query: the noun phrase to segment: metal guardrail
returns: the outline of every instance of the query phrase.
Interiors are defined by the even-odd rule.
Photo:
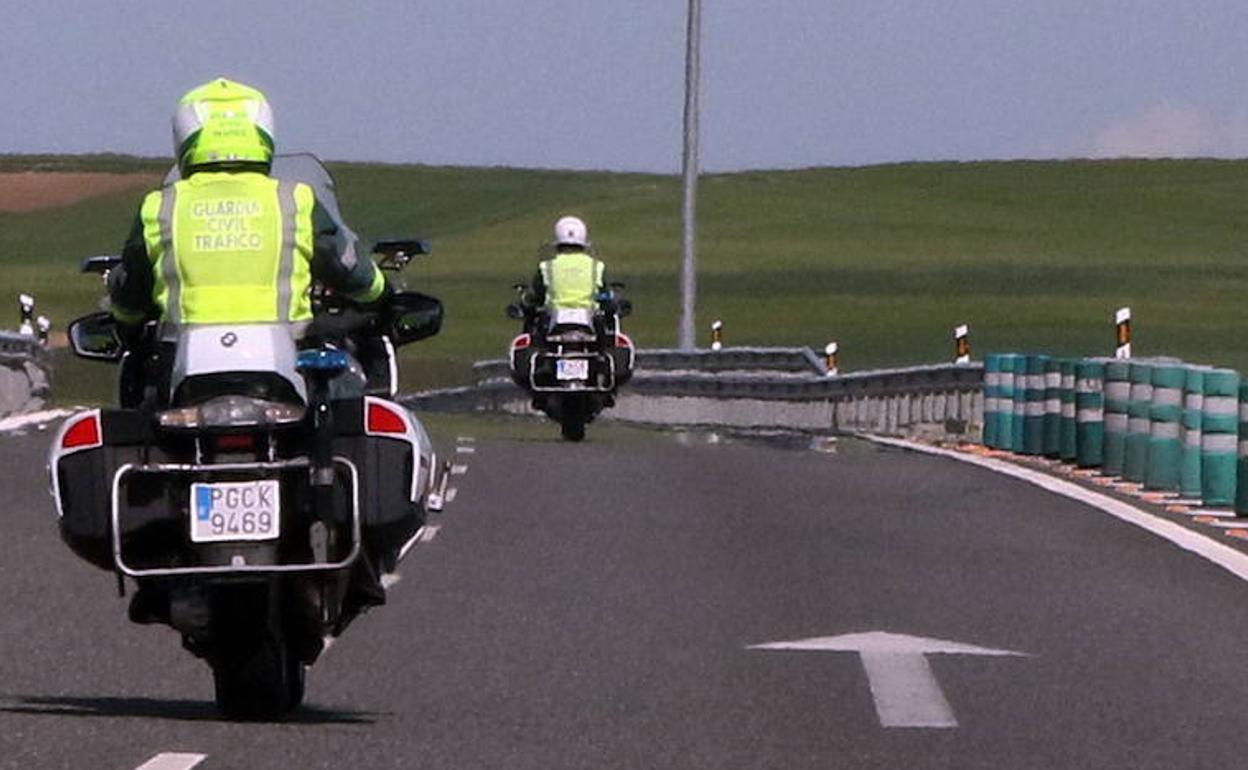
[[[808,348],[736,348],[719,351],[638,351],[638,367],[629,385],[622,390],[616,408],[606,416],[633,421],[669,424],[711,424],[879,433],[889,435],[923,435],[969,437],[981,430],[983,415],[983,367],[980,363],[931,365],[849,373],[828,377],[822,359]],[[410,395],[406,400],[412,407],[437,410],[528,412],[528,394],[511,383],[506,361],[492,360],[473,365],[477,386]]]
[[[36,337],[7,331],[0,331],[0,356],[16,358],[37,358],[42,356],[45,350]]]

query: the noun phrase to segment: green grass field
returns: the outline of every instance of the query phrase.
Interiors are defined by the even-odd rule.
[[[1169,355],[1248,370],[1247,311],[1241,307],[1248,288],[1248,163],[1244,160],[940,163],[710,175],[701,182],[698,328],[704,345],[710,320],[723,319],[727,344],[816,346],[839,340],[844,370],[945,361],[951,356],[951,327],[970,322],[974,351],[1013,350],[1105,355],[1113,349],[1111,313],[1122,304],[1133,307],[1137,355]],[[432,239],[435,255],[408,269],[409,285],[442,297],[448,310],[443,335],[411,348],[404,365],[406,389],[466,381],[472,360],[500,356],[516,327],[503,314],[512,283],[532,275],[536,248],[560,213],[583,215],[614,278],[627,282],[637,312],[624,324],[643,348],[673,345],[679,309],[680,180],[669,176],[468,168],[333,164],[346,217],[363,236],[421,235]],[[0,214],[0,297],[0,326],[16,324],[15,293],[29,290],[58,325],[95,307],[100,285],[75,271],[81,255],[116,252],[141,194],[135,190],[31,214]],[[0,158],[0,171],[39,166],[84,170],[160,169],[163,163],[106,156],[98,158]],[[110,373],[98,365],[64,365],[63,393],[74,394]]]

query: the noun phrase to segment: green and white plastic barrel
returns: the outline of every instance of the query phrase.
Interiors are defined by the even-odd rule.
[[[1102,466],[1105,437],[1104,382],[1106,366],[1104,360],[1082,359],[1076,363],[1075,393],[1077,445],[1076,464],[1084,469]]]
[[[1028,376],[1027,372],[1028,364],[1028,356],[1020,354],[1015,354],[1015,384],[1013,405],[1012,448],[1015,453],[1024,453],[1026,402]]]
[[[1236,512],[1241,516],[1248,512],[1248,383],[1241,382],[1239,389],[1238,410],[1239,416],[1237,450],[1237,485],[1234,508]]]
[[[1202,501],[1206,506],[1228,506],[1234,504],[1237,486],[1238,414],[1239,373],[1226,369],[1212,369],[1204,373],[1204,394],[1202,408],[1202,448],[1201,455]]]
[[[1132,361],[1130,365],[1130,379],[1127,435],[1125,441],[1125,450],[1123,471],[1122,475],[1129,482],[1144,483],[1147,467],[1148,448],[1150,437],[1150,413],[1152,393],[1152,364],[1144,361]]]
[[[1027,370],[1025,392],[1024,437],[1023,452],[1028,455],[1041,455],[1044,450],[1045,392],[1045,372],[1048,361],[1048,356],[1033,354],[1027,356]]]
[[[1000,372],[998,382],[998,424],[996,449],[1010,450],[1014,449],[1013,438],[1013,407],[1015,396],[1016,380],[1015,369],[1017,356],[1010,354],[1000,354]]]
[[[1061,384],[1060,389],[1060,403],[1061,411],[1059,433],[1059,455],[1062,460],[1074,462],[1077,457],[1077,416],[1075,392],[1076,374],[1076,359],[1067,358],[1060,361]]]
[[[1001,354],[990,353],[984,357],[984,388],[983,445],[990,448],[999,448],[998,430],[999,424],[999,395],[1001,372]]]
[[[1116,476],[1122,475],[1124,466],[1126,438],[1128,425],[1128,407],[1130,399],[1130,363],[1122,359],[1114,359],[1105,364],[1104,396],[1105,410],[1104,420],[1105,428],[1104,432],[1103,469],[1107,475]]]
[[[1184,498],[1196,500],[1201,499],[1202,493],[1201,480],[1201,450],[1204,374],[1208,367],[1189,365],[1185,371],[1184,405],[1182,423],[1183,456],[1180,477],[1180,491]]]
[[[1145,489],[1177,492],[1180,488],[1180,478],[1183,448],[1181,436],[1186,369],[1180,362],[1159,362],[1152,368],[1152,400],[1150,410],[1150,436],[1148,444]]]
[[[1061,363],[1060,359],[1050,357],[1045,360],[1044,388],[1043,444],[1042,452],[1045,456],[1055,458],[1060,455],[1061,421]]]

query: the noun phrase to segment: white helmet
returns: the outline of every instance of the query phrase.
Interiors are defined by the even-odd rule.
[[[588,241],[587,236],[587,227],[581,219],[573,216],[565,216],[556,222],[554,228],[554,240],[557,245],[569,245],[585,247]]]

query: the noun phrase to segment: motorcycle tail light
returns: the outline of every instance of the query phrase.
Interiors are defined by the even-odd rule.
[[[632,347],[634,342],[626,335],[622,333],[617,333],[615,340],[615,345],[618,347]]]
[[[102,445],[102,434],[99,415],[99,411],[92,411],[75,419],[67,428],[61,438],[60,446],[62,450],[90,448]]]
[[[225,428],[239,426],[264,426],[293,424],[302,420],[306,412],[305,406],[230,395],[215,398],[197,406],[179,408],[162,411],[156,416],[161,427],[177,429],[213,428]]]
[[[406,422],[397,410],[399,408],[380,402],[370,400],[367,405],[366,418],[366,432],[370,434],[405,434],[407,430]]]
[[[523,334],[516,337],[513,341],[512,346],[513,350],[525,349],[531,346],[531,335],[527,334]]]
[[[235,451],[244,451],[254,449],[256,445],[256,436],[253,434],[226,434],[215,437],[215,446],[218,451],[228,452]]]

